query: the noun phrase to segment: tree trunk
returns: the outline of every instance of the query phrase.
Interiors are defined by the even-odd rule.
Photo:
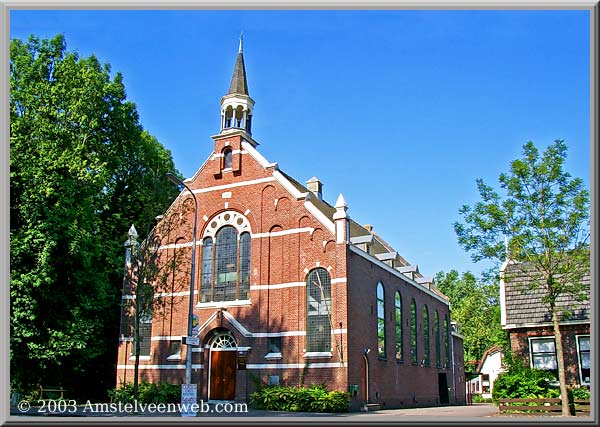
[[[562,405],[562,416],[571,416],[570,412],[568,394],[567,390],[565,369],[563,348],[562,341],[562,334],[560,330],[558,315],[555,305],[551,305],[551,310],[553,325],[555,340],[558,375]]]

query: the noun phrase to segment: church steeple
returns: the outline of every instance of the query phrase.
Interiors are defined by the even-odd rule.
[[[252,99],[249,95],[243,53],[243,39],[241,34],[240,39],[238,53],[228,93],[221,99],[221,133],[225,133],[233,130],[245,130],[250,136],[251,132],[251,125],[254,103]]]

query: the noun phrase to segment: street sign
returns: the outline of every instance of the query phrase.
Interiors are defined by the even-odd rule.
[[[182,337],[182,344],[187,345],[194,346],[198,346],[199,344],[199,338],[197,337],[189,336],[186,336]]]

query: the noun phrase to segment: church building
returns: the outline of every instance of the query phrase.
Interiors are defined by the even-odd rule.
[[[261,154],[252,135],[255,104],[249,93],[241,41],[229,90],[221,99],[220,132],[212,137],[215,148],[193,176],[184,180],[185,186],[166,212],[159,216],[152,237],[159,273],[152,278],[154,311],[139,316],[139,380],[185,383],[187,350],[192,352],[192,383],[198,384],[198,398],[207,401],[246,401],[259,383],[289,385],[327,384],[329,390],[349,391],[352,411],[374,405],[390,408],[466,403],[462,339],[451,323],[449,299],[437,289],[432,277],[423,277],[417,266],[407,261],[368,225],[360,225],[349,216],[349,208],[341,193],[333,205],[322,198],[322,183],[315,176],[302,184]],[[117,367],[117,385],[133,381],[136,356],[131,312],[124,309]],[[182,345],[182,337],[187,335],[192,266],[194,270],[193,315],[193,337],[198,337],[198,345]],[[129,265],[137,236],[133,226],[126,246]],[[131,283],[125,280],[123,302],[135,300]]]

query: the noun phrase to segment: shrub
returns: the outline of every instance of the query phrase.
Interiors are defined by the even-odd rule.
[[[558,388],[553,384],[555,379],[552,373],[543,370],[526,368],[510,371],[501,373],[494,382],[492,394],[493,401],[497,403],[500,399],[511,398],[553,398],[561,396]]]
[[[255,392],[250,394],[250,401],[252,405],[260,409],[277,411],[300,412],[323,412],[327,413],[348,412],[349,408],[349,393],[338,391],[328,391],[324,385],[320,384],[307,387],[283,386],[265,386],[261,387]]]
[[[179,384],[171,384],[166,382],[152,383],[142,381],[138,387],[138,402],[143,403],[178,403],[180,400],[181,389]],[[133,403],[134,398],[133,383],[127,383],[108,392],[111,402]]]

